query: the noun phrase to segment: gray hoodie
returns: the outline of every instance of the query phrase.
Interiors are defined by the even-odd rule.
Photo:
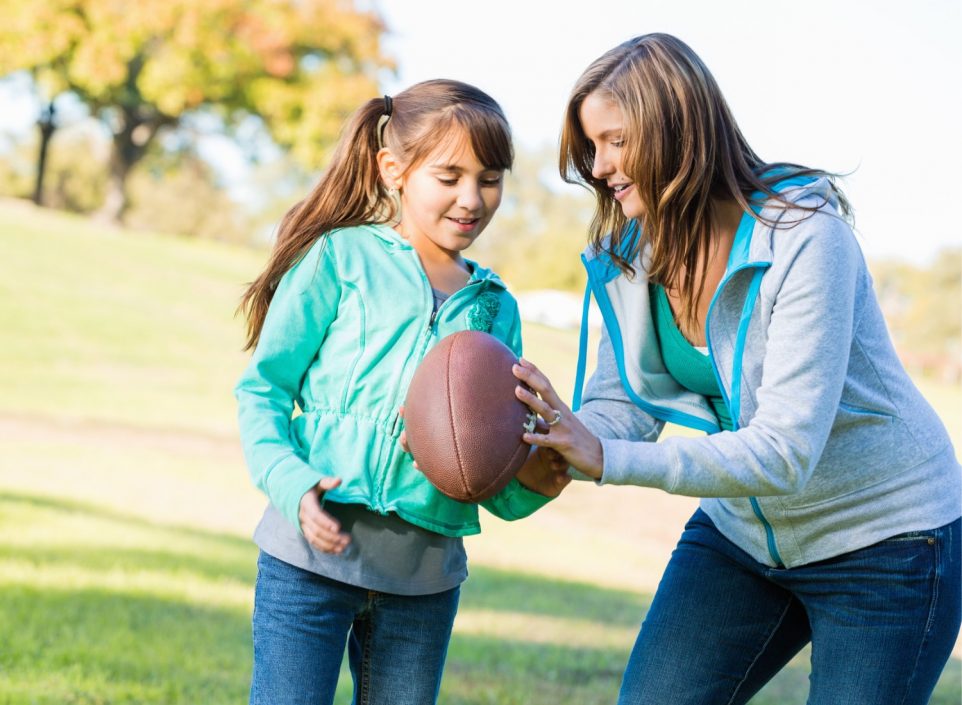
[[[728,266],[709,309],[705,332],[717,378],[737,429],[721,432],[707,400],[680,387],[665,369],[650,316],[644,252],[635,260],[635,277],[623,276],[606,254],[587,249],[582,259],[605,322],[596,370],[586,385],[578,417],[603,440],[604,464],[600,483],[650,486],[676,494],[702,497],[701,506],[724,535],[763,564],[794,567],[864,547],[896,534],[940,526],[962,515],[962,471],[944,426],[906,374],[893,349],[861,251],[849,226],[838,216],[828,180],[790,179],[778,187],[794,204],[819,207],[816,213],[766,206],[760,215],[779,222],[774,228],[746,213],[736,236]],[[673,437],[654,444],[667,421],[709,432],[705,437]],[[578,408],[584,364],[583,345],[574,407]]]

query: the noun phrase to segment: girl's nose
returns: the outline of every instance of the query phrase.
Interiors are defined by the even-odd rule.
[[[479,188],[475,185],[466,185],[461,190],[458,195],[457,204],[461,207],[470,212],[474,212],[480,209],[483,203]]]

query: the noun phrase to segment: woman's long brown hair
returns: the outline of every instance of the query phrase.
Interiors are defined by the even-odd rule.
[[[302,258],[318,239],[331,230],[363,224],[391,222],[398,217],[397,205],[379,176],[377,161],[379,147],[378,122],[386,112],[385,99],[375,98],[366,102],[349,119],[336,146],[330,164],[308,196],[290,209],[281,221],[277,237],[266,268],[244,293],[239,308],[247,317],[246,350],[256,346],[273,295],[283,275]],[[393,97],[390,117],[382,128],[383,145],[392,151],[407,171],[418,164],[446,140],[456,137],[452,131],[460,128],[467,137],[476,157],[487,169],[510,170],[513,158],[510,130],[501,108],[493,98],[473,86],[456,81],[439,79],[418,83]]]
[[[718,203],[733,200],[748,212],[750,195],[757,190],[786,207],[798,208],[773,191],[774,184],[788,177],[809,175],[829,177],[844,215],[850,215],[850,206],[828,172],[788,163],[764,163],[744,139],[712,74],[689,46],[669,34],[648,34],[630,40],[607,52],[589,66],[576,83],[568,103],[561,140],[560,169],[563,180],[588,185],[596,194],[596,207],[589,234],[591,244],[599,251],[610,234],[607,251],[623,273],[634,274],[631,262],[642,245],[650,246],[649,280],[680,292],[684,323],[694,326],[711,250],[712,225]],[[619,107],[624,122],[622,170],[633,182],[645,209],[640,221],[642,236],[631,252],[623,252],[623,241],[629,231],[627,220],[604,179],[593,178],[594,148],[581,126],[579,112],[586,97],[596,91]],[[681,273],[702,271],[700,280]]]

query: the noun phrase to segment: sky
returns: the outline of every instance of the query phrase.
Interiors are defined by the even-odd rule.
[[[841,183],[854,204],[857,234],[868,257],[903,259],[927,265],[943,247],[962,245],[962,227],[956,214],[962,159],[962,5],[959,0],[804,0],[705,0],[570,2],[559,0],[486,0],[482,2],[419,0],[371,0],[391,30],[384,45],[400,66],[398,74],[383,81],[385,91],[396,92],[417,81],[440,77],[454,78],[478,85],[501,103],[521,147],[556,146],[565,104],[572,85],[591,61],[628,38],[651,32],[669,32],[687,42],[711,69],[749,143],[765,161],[792,161],[849,175]]]
[[[382,14],[389,31],[383,46],[399,66],[396,74],[382,77],[382,90],[392,94],[417,81],[441,77],[454,78],[478,85],[501,102],[521,148],[556,147],[564,108],[571,87],[590,62],[625,39],[649,32],[670,32],[688,43],[711,69],[749,143],[765,161],[792,161],[848,175],[841,182],[854,206],[856,231],[868,257],[901,259],[925,266],[943,247],[962,246],[962,228],[956,215],[962,158],[962,0],[804,0],[608,0],[602,2],[555,0],[356,0]],[[14,85],[0,94],[0,137],[30,130],[36,117],[36,103]],[[208,149],[229,173],[244,173],[239,155],[212,139]]]

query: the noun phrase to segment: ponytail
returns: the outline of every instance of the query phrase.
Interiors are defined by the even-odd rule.
[[[384,112],[385,100],[371,99],[355,112],[347,124],[336,146],[331,163],[309,195],[290,209],[284,216],[266,269],[248,288],[242,298],[239,310],[244,311],[247,319],[247,337],[244,350],[252,349],[256,346],[270,302],[283,275],[300,260],[323,234],[335,228],[349,227],[371,222],[385,222],[394,216],[394,207],[379,176],[376,157],[379,150],[379,122]]]

